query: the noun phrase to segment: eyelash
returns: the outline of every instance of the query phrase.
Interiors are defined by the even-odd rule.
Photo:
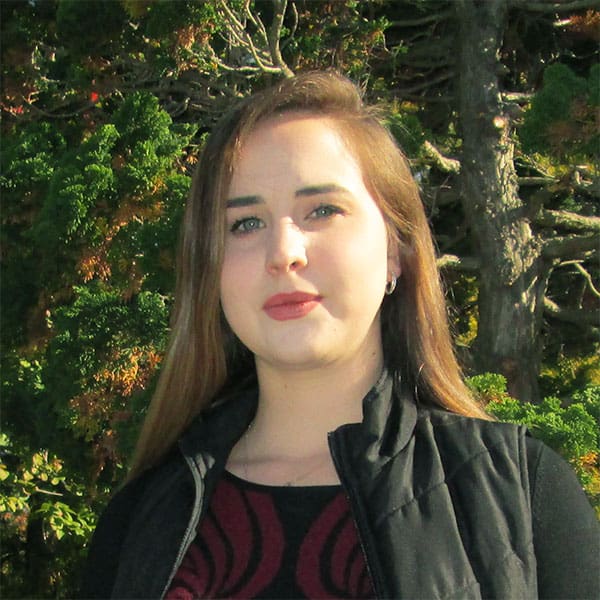
[[[230,230],[231,233],[241,235],[245,235],[262,228],[263,227],[254,227],[250,229],[246,229],[247,224],[253,221],[259,223],[262,221],[257,217],[252,216],[248,217],[245,217],[237,220],[231,225]]]
[[[335,205],[327,204],[321,204],[312,211],[309,216],[324,210],[328,211],[328,214],[322,214],[316,218],[327,218],[337,214],[343,214],[343,210]]]
[[[229,229],[231,233],[239,235],[246,235],[260,229],[264,228],[264,224],[260,218],[256,216],[247,216],[239,219],[233,222]],[[342,209],[334,205],[328,204],[321,204],[309,213],[307,218],[326,219],[335,215],[345,213]],[[248,224],[255,221],[258,226],[247,229]],[[320,210],[322,214],[317,214]]]

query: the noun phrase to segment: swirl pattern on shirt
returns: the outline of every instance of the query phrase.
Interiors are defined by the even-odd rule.
[[[227,473],[218,484],[206,514],[199,526],[196,538],[189,548],[165,597],[170,600],[189,600],[200,598],[373,598],[373,591],[347,500],[340,486],[287,487],[265,486],[244,481]]]

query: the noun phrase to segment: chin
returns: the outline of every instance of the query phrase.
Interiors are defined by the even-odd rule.
[[[335,361],[330,352],[325,351],[324,349],[313,346],[308,346],[297,342],[292,345],[287,347],[280,345],[275,352],[275,346],[271,346],[269,351],[255,353],[257,361],[269,365],[273,368],[287,370],[311,370],[321,368]]]

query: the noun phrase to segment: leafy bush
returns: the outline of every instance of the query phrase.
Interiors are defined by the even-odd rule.
[[[520,138],[525,151],[547,153],[558,156],[575,155],[584,155],[593,156],[597,154],[599,139],[596,116],[598,101],[597,83],[599,78],[600,66],[596,65],[591,68],[588,79],[577,76],[569,67],[563,64],[554,64],[547,67],[544,73],[542,89],[536,94],[529,109],[525,115],[523,125],[520,131]]]
[[[558,452],[572,464],[592,504],[600,517],[600,472],[598,461],[600,450],[600,434],[598,426],[600,418],[600,385],[590,384],[572,394],[570,398],[562,400],[554,396],[548,396],[539,404],[532,404],[514,399],[507,393],[506,380],[501,374],[486,373],[472,377],[468,381],[469,386],[482,402],[487,404],[487,411],[499,420],[526,425],[535,437],[541,440]]]
[[[87,495],[88,491],[80,474],[72,474],[61,459],[45,450],[29,450],[15,445],[5,433],[0,438],[0,529],[3,542],[2,573],[3,582],[2,587],[3,597],[23,597],[23,593],[32,594],[41,586],[49,590],[57,597],[64,597],[76,589],[85,554],[84,547],[91,535],[96,521],[96,515]],[[57,558],[50,560],[51,555]]]

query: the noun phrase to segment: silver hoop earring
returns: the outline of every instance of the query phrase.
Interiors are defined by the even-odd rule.
[[[396,287],[397,282],[397,278],[393,277],[391,280],[386,283],[385,290],[385,294],[387,295],[391,295],[394,291]]]

